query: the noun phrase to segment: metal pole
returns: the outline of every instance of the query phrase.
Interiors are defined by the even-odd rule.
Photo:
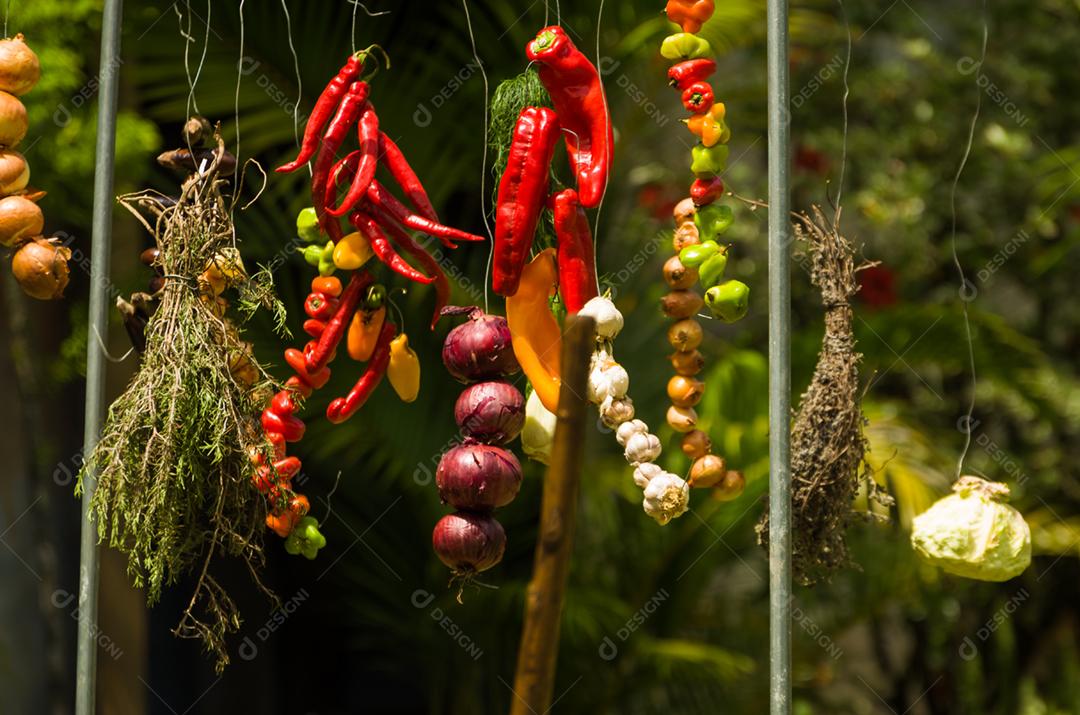
[[[106,365],[97,339],[107,334],[108,273],[111,250],[111,223],[113,200],[113,173],[118,87],[122,0],[106,0],[103,15],[99,76],[100,87],[96,144],[91,254],[90,290],[83,456],[88,457],[96,446],[101,430]],[[77,656],[76,715],[92,715],[95,710],[97,651],[96,639],[98,568],[97,529],[90,517],[90,502],[97,485],[96,476],[88,470],[83,479],[81,538],[78,606],[79,610]]]
[[[769,286],[769,427],[770,483],[769,487],[770,655],[770,715],[791,715],[791,512],[790,435],[790,234],[789,207],[790,126],[788,64],[788,0],[767,0],[768,129],[769,239],[768,244]]]

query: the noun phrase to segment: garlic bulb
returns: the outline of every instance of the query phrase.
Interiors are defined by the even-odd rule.
[[[609,396],[600,406],[600,415],[603,422],[606,426],[613,429],[618,427],[624,423],[633,419],[635,412],[632,399],[629,396],[616,399]]]
[[[659,438],[654,434],[640,432],[631,436],[626,442],[624,456],[631,465],[635,466],[640,463],[654,461],[661,453],[661,444]]]
[[[667,472],[661,472],[651,478],[644,490],[643,507],[646,513],[662,525],[681,515],[687,511],[690,490],[688,484],[678,476]]]
[[[645,489],[648,485],[651,479],[659,475],[664,473],[661,467],[653,463],[647,462],[638,465],[635,469],[633,476],[635,484],[640,488]]]
[[[648,433],[648,425],[641,420],[637,419],[632,419],[619,425],[616,431],[616,438],[619,445],[625,447],[627,442],[632,435],[639,433]]]
[[[606,361],[597,360],[589,375],[587,388],[588,392],[588,399],[595,404],[601,404],[609,397],[617,399],[624,397],[629,389],[629,377],[627,371],[610,357]]]
[[[525,415],[525,423],[520,435],[523,451],[529,457],[547,465],[552,448],[557,421],[557,416],[545,408],[535,390],[530,395],[526,404]]]
[[[592,317],[596,324],[596,333],[599,338],[614,339],[622,329],[624,322],[622,314],[617,310],[612,301],[604,297],[598,296],[589,300],[581,309],[578,314]]]

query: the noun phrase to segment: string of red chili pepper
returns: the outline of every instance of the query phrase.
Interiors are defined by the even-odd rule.
[[[682,433],[681,449],[692,461],[688,482],[693,487],[712,488],[714,496],[721,500],[733,499],[741,493],[745,482],[740,472],[727,469],[724,458],[714,454],[709,436],[698,428],[695,407],[704,395],[705,383],[696,377],[706,363],[698,348],[704,333],[695,316],[706,304],[715,317],[731,323],[745,315],[748,290],[739,280],[719,283],[727,264],[728,247],[717,240],[731,225],[733,216],[730,208],[716,203],[725,190],[720,174],[726,166],[730,133],[725,123],[725,104],[715,102],[715,92],[707,80],[716,71],[716,63],[706,56],[712,52],[707,41],[696,34],[713,13],[714,0],[669,0],[665,9],[669,20],[680,25],[683,31],[666,37],[661,46],[661,55],[676,62],[667,72],[670,85],[681,93],[682,104],[692,115],[683,123],[700,141],[692,150],[691,171],[695,174],[689,197],[677,203],[674,212],[676,226],[673,243],[675,254],[664,264],[663,275],[670,290],[661,301],[663,313],[674,320],[666,336],[676,352],[669,357],[675,371],[666,388],[672,404],[667,413],[667,423],[677,432]],[[699,281],[707,290],[704,298],[692,288]]]

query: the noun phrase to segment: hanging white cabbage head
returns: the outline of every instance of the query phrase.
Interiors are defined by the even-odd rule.
[[[1022,573],[1031,562],[1031,542],[1030,529],[1020,513],[1006,503],[1010,491],[1005,484],[990,482],[974,476],[964,476],[952,487],[955,493],[941,499],[913,520],[912,544],[917,553],[928,561],[955,575],[985,581],[1006,581]]]
[[[551,453],[557,421],[556,415],[545,408],[535,390],[530,395],[526,404],[526,414],[525,423],[520,435],[523,451],[528,457],[547,465]]]

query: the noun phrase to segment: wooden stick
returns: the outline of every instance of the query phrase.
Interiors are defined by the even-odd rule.
[[[540,715],[550,709],[554,684],[561,617],[569,568],[583,456],[587,413],[586,389],[590,355],[595,344],[595,323],[592,318],[572,316],[567,319],[564,334],[562,358],[562,381],[557,412],[557,424],[550,463],[543,488],[541,515],[532,578],[528,587],[523,631],[519,649],[510,715]]]

